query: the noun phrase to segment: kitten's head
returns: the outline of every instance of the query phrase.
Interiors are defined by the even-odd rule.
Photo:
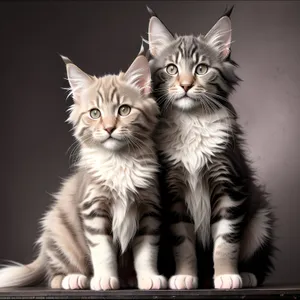
[[[149,49],[153,58],[151,61],[151,68],[153,84],[153,92],[159,103],[163,108],[171,105],[186,111],[199,107],[202,107],[204,111],[211,112],[228,105],[227,98],[234,86],[239,80],[233,71],[236,65],[230,58],[231,32],[231,21],[229,17],[232,9],[224,15],[223,15],[205,36],[201,35],[197,36],[189,35],[181,36],[173,35],[156,15],[151,11],[152,16],[149,23]]]
[[[130,66],[126,73],[121,73],[118,75],[108,75],[101,77],[90,76],[84,72],[74,64],[67,57],[62,57],[66,65],[68,79],[70,86],[70,91],[73,97],[74,102],[70,109],[70,115],[67,121],[73,125],[74,135],[83,147],[101,147],[111,151],[118,151],[127,146],[128,148],[140,147],[146,141],[150,139],[153,131],[157,122],[158,107],[155,101],[149,97],[150,89],[150,71],[147,59],[143,56],[139,55]]]

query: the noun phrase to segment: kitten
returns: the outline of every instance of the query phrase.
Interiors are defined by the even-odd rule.
[[[68,122],[72,124],[75,137],[80,145],[80,152],[76,170],[63,184],[51,208],[42,220],[42,232],[38,241],[39,249],[38,258],[28,265],[8,266],[0,271],[0,287],[12,287],[34,285],[44,278],[52,288],[77,289],[84,289],[89,287],[93,290],[119,289],[120,285],[118,274],[122,265],[118,263],[119,254],[132,253],[134,262],[123,260],[123,267],[128,268],[134,265],[139,289],[161,289],[167,286],[167,280],[157,272],[157,259],[160,222],[160,207],[157,177],[158,171],[157,157],[152,135],[157,122],[159,109],[155,101],[149,97],[150,70],[147,59],[140,54],[125,73],[97,78],[86,74],[68,59],[64,57],[70,88],[74,101],[71,107]]]
[[[230,11],[221,17],[206,35],[195,35],[174,36],[150,9],[151,16],[149,24],[149,47],[153,94],[160,106],[161,116],[157,132],[157,144],[163,168],[162,198],[164,203],[164,209],[169,212],[165,222],[169,222],[172,239],[168,238],[170,234],[167,229],[162,240],[162,257],[167,257],[167,246],[172,243],[176,268],[171,271],[166,269],[172,266],[172,261],[167,262],[165,258],[161,265],[164,273],[170,278],[168,286],[172,289],[189,289],[204,285],[207,276],[215,288],[226,288],[230,289],[255,286],[263,283],[265,278],[273,268],[272,257],[274,250],[273,242],[274,238],[273,229],[274,221],[273,210],[263,189],[259,187],[244,151],[243,133],[237,119],[237,115],[228,98],[239,80],[234,71],[237,65],[230,59],[231,29]]]

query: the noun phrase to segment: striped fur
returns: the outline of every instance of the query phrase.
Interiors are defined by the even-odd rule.
[[[150,76],[150,71],[147,60],[144,56],[138,56],[126,72],[118,75],[109,75],[99,78],[87,75],[68,59],[64,57],[74,102],[70,109],[69,123],[73,126],[74,135],[80,146],[75,172],[63,182],[61,189],[55,196],[55,201],[42,220],[42,232],[38,242],[40,250],[37,260],[30,265],[13,267],[9,266],[0,270],[0,287],[34,285],[39,279],[44,278],[52,288],[77,289],[90,288],[94,290],[116,289],[120,287],[119,274],[124,274],[124,269],[130,269],[134,264],[138,289],[158,289],[166,287],[166,279],[157,272],[157,256],[161,222],[158,186],[158,162],[152,135],[156,125],[159,110],[155,101],[149,97],[148,87]],[[127,279],[128,271],[124,276],[123,284],[130,283]],[[133,261],[124,258],[133,256]]]
[[[271,258],[274,250],[273,241],[273,230],[274,218],[272,208],[263,189],[256,182],[254,174],[244,150],[243,133],[238,123],[236,112],[227,99],[240,79],[234,73],[236,65],[230,58],[231,30],[231,22],[228,15],[222,16],[206,36],[174,36],[153,12],[149,24],[149,50],[152,56],[150,62],[153,84],[153,94],[159,104],[162,114],[157,133],[157,143],[163,168],[162,177],[162,197],[168,225],[164,225],[164,237],[161,249],[162,257],[168,256],[167,245],[173,243],[174,258],[160,267],[169,278],[169,286],[173,289],[188,289],[204,285],[207,277],[209,282],[214,279],[214,288],[237,288],[257,285],[262,283],[273,267]]]

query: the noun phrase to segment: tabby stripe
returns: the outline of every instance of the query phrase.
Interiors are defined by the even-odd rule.
[[[222,238],[227,242],[232,244],[233,243],[238,243],[240,241],[241,237],[241,233],[236,232],[234,233],[228,233],[223,235]]]
[[[74,243],[77,244],[79,244],[78,239],[77,241],[78,237],[77,234],[73,227],[68,220],[66,213],[65,213],[62,211],[60,211],[59,215],[60,217],[61,222],[62,220],[62,225],[67,229],[70,234],[70,236],[74,239]]]
[[[110,98],[112,101],[113,101],[116,94],[117,90],[115,87],[112,91]]]
[[[84,199],[88,199],[94,189],[90,189],[90,191],[89,189],[84,197]]]
[[[140,217],[139,223],[140,221],[140,224],[143,220],[147,218],[151,218],[155,219],[159,221],[161,221],[161,214],[155,211],[150,211],[145,213]]]
[[[151,228],[148,226],[144,226],[140,228],[137,233],[137,236],[146,235],[159,235],[160,233],[160,226],[159,226],[156,228]]]
[[[171,224],[184,223],[193,223],[193,222],[192,218],[188,215],[180,212],[172,211],[170,215],[170,222]]]
[[[152,121],[149,116],[142,110],[140,108],[134,107],[136,109],[141,112],[147,121],[148,123],[152,124],[153,123],[153,119]]]
[[[177,247],[183,243],[185,242],[183,241],[185,241],[187,237],[182,235],[172,235],[171,237],[172,241],[172,245],[176,247]]]
[[[137,123],[133,123],[133,125],[140,129],[142,131],[146,131],[146,132],[150,130],[145,126],[143,124]]]
[[[198,62],[200,58],[199,55],[199,54],[197,51],[195,54],[195,61]]]
[[[191,47],[188,55],[193,58],[193,56],[197,49],[197,46],[194,44],[192,44],[192,47]]]
[[[93,242],[87,237],[85,237],[88,245],[91,247],[95,247],[99,244]]]
[[[181,41],[178,46],[178,49],[181,54],[182,58],[184,57],[184,47],[182,47],[183,45],[183,39],[181,39]]]
[[[110,213],[108,213],[104,211],[95,210],[91,211],[91,212],[87,214],[83,213],[83,217],[88,220],[93,219],[97,217],[102,218],[106,218],[104,219],[110,220],[111,218],[109,214]]]
[[[147,202],[147,206],[149,206],[153,208],[153,210],[155,210],[159,212],[161,211],[161,209],[160,205],[156,204],[158,203],[152,202]]]
[[[225,76],[223,72],[218,68],[216,67],[211,67],[214,69],[218,72],[221,77],[226,83],[230,82]]]
[[[81,137],[82,137],[84,133],[88,128],[87,126],[85,127],[83,127],[80,131],[78,135]]]
[[[94,228],[84,224],[84,230],[88,233],[92,235],[110,235],[111,233],[111,231],[107,228]]]
[[[98,94],[103,104],[104,100],[103,102],[104,99],[103,96],[99,90],[98,89]],[[100,107],[99,103],[99,99],[97,96],[97,101],[98,109]]]
[[[177,65],[179,62],[179,53],[180,52],[176,51],[175,56],[175,61]]]
[[[217,87],[218,92],[227,93],[225,90],[223,90],[219,84],[214,82],[210,82],[210,84]]]
[[[79,116],[77,121],[74,126],[74,127],[78,126],[79,122],[80,122],[82,117],[86,112],[82,112]]]
[[[180,203],[184,202],[182,198],[178,197],[173,197],[171,200],[171,207],[172,207],[176,204],[180,202],[182,202]]]
[[[82,210],[86,210],[88,209],[94,204],[98,202],[107,200],[107,198],[102,196],[103,197],[95,197],[90,200],[85,200],[82,204],[81,202],[81,206]]]
[[[46,253],[49,262],[52,262],[53,265],[55,265],[56,269],[64,270],[64,271],[68,270],[68,265],[71,264],[71,263],[68,258],[56,244],[52,239],[50,239],[47,244],[47,247],[48,253]],[[60,265],[59,266],[57,262],[55,262],[55,259],[59,262]],[[51,255],[55,258],[54,260],[51,256]]]

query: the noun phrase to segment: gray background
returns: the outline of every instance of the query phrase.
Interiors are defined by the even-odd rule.
[[[0,45],[1,137],[0,156],[1,162],[0,259],[16,260],[27,264],[33,256],[33,246],[38,234],[38,222],[51,202],[51,194],[58,190],[61,180],[68,175],[71,160],[69,148],[73,142],[69,125],[64,122],[67,117],[66,110],[72,99],[66,100],[66,92],[60,87],[67,87],[65,69],[58,53],[68,56],[86,72],[98,75],[126,70],[138,52],[140,45],[140,34],[147,38],[148,14],[145,7],[146,3],[155,11],[172,31],[182,34],[197,33],[206,33],[227,7],[235,1],[166,1],[148,1],[54,2],[0,3]],[[300,282],[299,261],[299,220],[300,130],[300,93],[299,70],[300,48],[299,34],[300,30],[300,3],[295,1],[236,1],[236,6],[232,16],[233,34],[232,58],[240,64],[238,75],[244,80],[231,99],[240,115],[240,122],[244,126],[250,155],[253,160],[261,181],[272,195],[278,218],[277,245],[281,251],[276,262],[276,271],[268,282],[275,284],[291,284]]]

